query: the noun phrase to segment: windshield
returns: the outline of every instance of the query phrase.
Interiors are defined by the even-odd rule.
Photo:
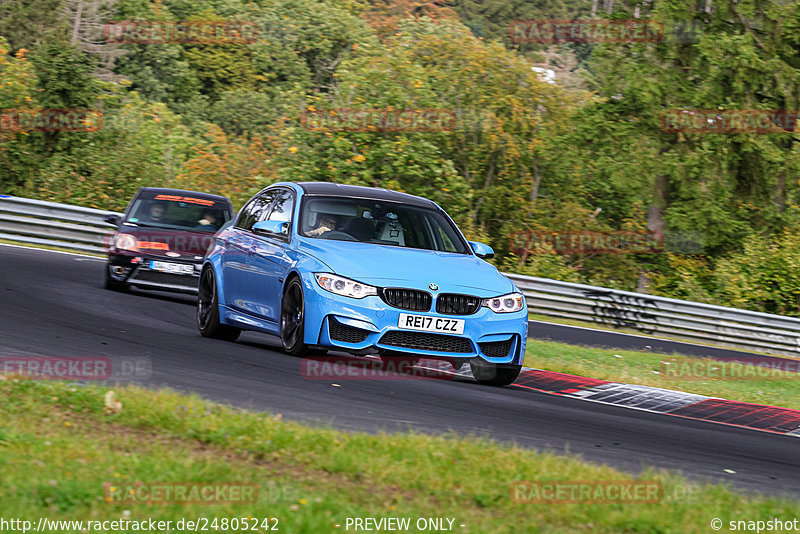
[[[215,232],[231,218],[226,202],[208,198],[161,193],[146,193],[141,195],[136,199],[128,213],[128,218],[123,222],[142,226],[203,232]]]
[[[301,219],[300,234],[307,237],[345,241],[353,241],[411,248],[469,254],[469,249],[453,224],[443,213],[435,209],[415,207],[397,203],[378,200],[315,196],[304,198]]]

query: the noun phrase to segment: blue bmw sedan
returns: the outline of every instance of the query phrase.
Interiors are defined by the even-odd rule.
[[[382,358],[402,358],[414,361],[422,357],[449,361],[456,370],[468,362],[477,382],[499,386],[508,385],[518,377],[524,357],[527,334],[527,308],[525,299],[512,282],[484,259],[494,256],[490,246],[468,241],[445,211],[431,200],[385,189],[317,182],[271,184],[248,201],[233,220],[221,229],[203,263],[198,290],[197,325],[202,336],[234,341],[244,329],[279,335],[286,353],[299,356],[332,349],[358,355],[378,353]]]

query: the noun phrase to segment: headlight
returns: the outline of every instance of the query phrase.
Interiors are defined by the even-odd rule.
[[[116,237],[115,246],[117,249],[135,252],[138,252],[138,248],[136,239],[133,235],[122,233]]]
[[[523,294],[515,292],[492,298],[482,300],[482,306],[490,308],[493,311],[497,313],[507,313],[516,312],[522,310],[524,305],[524,299]]]
[[[321,287],[326,290],[339,295],[360,299],[372,295],[377,295],[377,288],[335,275],[327,273],[315,273],[316,280]]]

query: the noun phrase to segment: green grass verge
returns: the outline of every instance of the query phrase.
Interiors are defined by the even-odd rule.
[[[714,378],[712,369],[720,366],[714,360],[693,358],[682,355],[668,355],[612,349],[604,349],[528,339],[525,364],[530,367],[618,382],[645,385],[747,402],[800,409],[800,374],[788,373],[766,379],[752,376],[743,372],[739,378]],[[702,371],[699,376],[687,380],[680,376],[670,376],[665,373],[670,367],[665,364],[676,365],[686,361],[700,363]]]
[[[589,464],[574,456],[534,452],[473,437],[348,433],[283,421],[277,416],[247,412],[163,390],[153,391],[128,386],[115,389],[123,408],[116,414],[106,413],[103,399],[106,389],[65,383],[5,380],[0,385],[0,517],[37,521],[38,517],[75,520],[153,519],[177,521],[182,518],[278,517],[280,533],[341,533],[347,517],[407,517],[412,518],[443,517],[455,519],[453,532],[476,533],[549,532],[625,533],[708,532],[711,519],[792,518],[798,507],[792,500],[741,495],[719,485],[688,485],[681,477],[651,469],[638,478],[662,483],[664,499],[654,503],[513,503],[508,489],[514,481],[620,481],[632,477],[605,466]],[[158,506],[107,502],[102,485],[126,487],[137,482],[255,483],[260,487],[256,504]]]

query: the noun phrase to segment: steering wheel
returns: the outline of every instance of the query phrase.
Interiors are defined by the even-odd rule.
[[[338,240],[351,241],[359,241],[355,237],[345,232],[339,231],[330,231],[324,233],[320,235],[321,238],[326,239]]]

